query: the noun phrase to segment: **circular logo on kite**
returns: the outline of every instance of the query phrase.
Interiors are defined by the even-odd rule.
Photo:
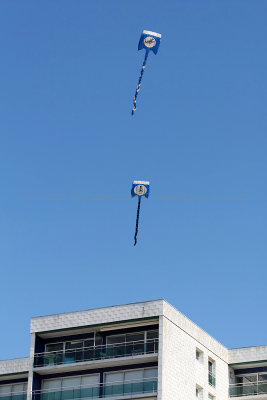
[[[146,186],[142,185],[138,185],[134,187],[134,193],[137,195],[141,196],[146,194],[147,193],[147,189]]]
[[[146,47],[151,48],[155,46],[156,45],[156,41],[155,38],[151,37],[152,36],[148,36],[144,39],[144,43]]]

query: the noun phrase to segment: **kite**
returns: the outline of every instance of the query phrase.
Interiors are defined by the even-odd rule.
[[[138,50],[145,49],[146,51],[144,60],[139,78],[138,84],[137,87],[134,98],[133,105],[132,114],[133,116],[136,109],[136,105],[137,97],[139,92],[142,79],[143,75],[145,69],[148,56],[150,51],[153,51],[156,55],[160,44],[161,34],[145,30],[143,30],[139,41]]]
[[[136,222],[136,227],[134,239],[134,247],[137,243],[137,238],[139,222],[140,207],[141,203],[141,199],[144,195],[147,199],[149,196],[150,181],[133,181],[131,193],[132,197],[136,196],[137,194],[138,198],[138,204]]]

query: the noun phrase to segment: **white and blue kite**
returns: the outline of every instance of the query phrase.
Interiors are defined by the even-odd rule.
[[[139,221],[140,207],[141,203],[141,199],[144,195],[147,199],[149,197],[150,183],[149,181],[133,181],[131,193],[132,197],[138,196],[138,204],[136,222],[136,227],[134,239],[134,247],[137,243],[137,238]]]
[[[147,60],[149,52],[152,51],[156,55],[160,44],[161,34],[155,32],[144,30],[143,31],[139,41],[138,50],[145,49],[146,51],[144,60],[139,78],[138,84],[137,87],[134,98],[133,105],[132,114],[133,116],[136,109],[136,104],[137,98],[140,88],[141,83]]]

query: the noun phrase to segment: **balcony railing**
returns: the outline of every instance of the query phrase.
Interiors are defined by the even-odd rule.
[[[97,360],[113,358],[133,356],[149,354],[156,354],[158,351],[158,339],[151,339],[144,341],[138,341],[109,345],[105,345],[89,347],[80,348],[62,351],[56,351],[40,353],[36,353],[34,357],[34,367],[42,367],[65,364]]]
[[[211,386],[215,387],[216,383],[215,375],[213,373],[209,372],[208,377],[208,381]]]
[[[130,397],[135,394],[153,394],[157,393],[157,378],[150,378],[139,381],[132,381],[116,382],[91,386],[82,386],[69,388],[59,391],[54,390],[50,390],[36,391],[32,393],[32,400],[62,400],[91,399],[95,399],[112,397],[117,396],[128,396]]]
[[[265,394],[267,394],[267,381],[258,381],[258,382],[246,384],[234,384],[230,385],[229,391],[229,395],[230,397],[251,396]]]
[[[0,396],[0,400],[26,400],[27,396],[27,392],[16,392],[14,393],[1,393]]]

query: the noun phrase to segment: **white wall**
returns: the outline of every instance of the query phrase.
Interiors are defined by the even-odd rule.
[[[27,357],[23,358],[20,358],[4,360],[0,360],[0,375],[15,373],[24,372],[29,370],[29,358]]]
[[[115,322],[120,321],[150,317],[162,315],[163,311],[163,300],[155,300],[146,302],[136,303],[117,306],[106,307],[97,309],[88,310],[58,314],[32,318],[31,321],[31,332],[37,332],[61,329],[83,326]]]
[[[267,360],[267,345],[263,346],[256,346],[240,348],[232,349],[229,350],[229,364],[236,363],[247,362],[258,361]]]
[[[227,363],[228,353],[227,349],[187,318],[168,304],[164,303],[163,331],[162,377],[162,394],[159,400],[196,400],[196,385],[203,387],[203,400],[207,400],[209,392],[218,400],[228,400],[228,365]],[[216,389],[209,385],[208,380],[208,357],[215,361],[216,369]],[[196,347],[204,352],[202,361],[196,360]]]

